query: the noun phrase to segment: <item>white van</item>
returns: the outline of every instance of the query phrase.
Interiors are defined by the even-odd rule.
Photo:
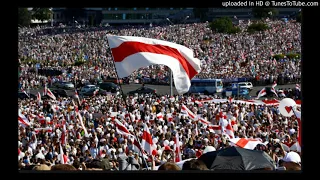
[[[239,88],[246,88],[250,91],[253,90],[253,86],[251,82],[240,82],[237,84],[241,87]]]

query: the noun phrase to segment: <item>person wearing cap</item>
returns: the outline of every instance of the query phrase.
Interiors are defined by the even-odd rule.
[[[283,159],[282,158],[283,164],[283,165],[286,169],[287,170],[301,170],[301,159],[299,154],[295,152],[291,151],[292,152],[287,153]]]

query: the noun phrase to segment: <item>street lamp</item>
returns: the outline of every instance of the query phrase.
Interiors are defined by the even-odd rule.
[[[49,8],[49,9],[51,12],[51,28],[53,25],[53,8]]]
[[[173,73],[171,69],[170,70],[170,96],[173,96]],[[166,18],[166,20],[170,22],[171,24],[175,24],[172,22],[171,22],[169,18]]]

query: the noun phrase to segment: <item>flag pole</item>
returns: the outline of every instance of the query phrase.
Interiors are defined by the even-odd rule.
[[[129,107],[128,105],[125,96],[124,98],[124,93],[120,82],[119,77],[117,73],[117,72],[114,59],[112,52],[111,53],[112,61],[115,69],[117,78],[118,84],[120,88],[122,98],[124,101],[129,111]],[[147,168],[148,170],[148,166],[143,156],[141,144],[137,136],[136,137],[136,133],[135,132],[135,137],[141,148],[140,152],[141,154],[141,156],[143,160],[144,161]],[[108,39],[107,41],[108,45],[109,45]],[[109,47],[110,51],[111,51],[110,45]]]
[[[118,83],[117,84],[119,85],[121,93],[121,96],[127,107],[128,110],[129,106],[128,105],[125,97],[124,94],[120,81],[120,79],[117,73],[117,70],[115,64],[114,58],[112,52],[111,53],[112,61],[116,74],[116,78]],[[109,50],[111,51],[111,49],[109,45]],[[107,39],[108,46],[109,44],[108,40]]]
[[[138,142],[141,149],[139,149],[140,151],[140,153],[144,163],[145,163],[147,169],[148,171],[148,165],[143,155],[143,151],[142,153],[143,150],[139,139],[135,132],[134,131],[135,137],[136,140],[137,138],[137,142]]]
[[[170,96],[173,96],[173,74],[171,68],[170,71]]]

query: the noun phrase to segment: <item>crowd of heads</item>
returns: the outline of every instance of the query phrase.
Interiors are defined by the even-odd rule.
[[[198,158],[207,151],[208,147],[213,151],[230,147],[229,137],[224,134],[218,134],[211,130],[209,126],[193,119],[181,112],[182,104],[186,105],[190,110],[212,124],[221,125],[221,111],[225,116],[227,121],[234,121],[233,129],[235,137],[257,139],[268,144],[258,150],[263,150],[270,155],[278,167],[286,166],[287,169],[299,169],[301,161],[298,154],[291,155],[295,152],[301,153],[296,149],[283,149],[285,144],[288,148],[297,141],[298,123],[296,117],[283,117],[276,106],[252,105],[228,101],[223,103],[206,102],[201,104],[194,103],[196,99],[200,101],[208,97],[193,95],[189,96],[177,95],[173,97],[166,95],[134,95],[124,98],[119,95],[97,95],[92,97],[78,99],[74,97],[59,98],[55,100],[45,99],[40,103],[35,99],[18,100],[19,111],[32,123],[28,126],[19,124],[18,135],[18,160],[20,169],[49,170],[135,170],[152,169],[156,166],[158,170],[204,170],[209,169]],[[295,22],[284,22],[279,20],[269,21],[265,22],[272,28],[266,31],[249,34],[244,31],[250,22],[244,21],[240,22],[241,33],[229,35],[220,33],[213,33],[206,23],[183,24],[166,26],[142,27],[114,27],[100,28],[93,30],[60,29],[24,28],[19,29],[19,60],[30,59],[38,61],[43,69],[55,69],[62,70],[63,74],[48,77],[34,72],[35,65],[31,63],[21,63],[21,74],[20,82],[22,88],[33,88],[42,87],[56,81],[73,81],[75,78],[84,82],[93,80],[102,76],[109,77],[116,77],[106,36],[108,34],[154,38],[178,43],[193,49],[195,56],[201,60],[202,68],[199,78],[222,78],[245,77],[277,78],[280,74],[289,77],[299,77],[301,73],[301,59],[297,58],[289,59],[285,58],[275,63],[270,54],[285,54],[291,52],[301,52],[300,24]],[[143,133],[143,124],[147,125],[151,134],[155,151],[152,155],[143,156],[134,149],[134,140],[127,136],[121,134],[116,130],[115,120],[119,120],[141,142]],[[139,77],[154,77],[162,79],[168,76],[167,69],[160,66],[150,66],[138,70],[129,77],[133,80]],[[178,133],[183,160],[189,160],[179,166],[174,162],[174,139]],[[66,142],[62,145],[64,161],[60,156],[61,135],[65,132]],[[81,58],[87,62],[80,66],[70,66]],[[77,117],[77,109],[82,118]],[[157,117],[160,112],[164,118]],[[85,128],[80,124],[81,119]],[[253,65],[255,70],[251,71]]]
[[[193,102],[196,100],[200,101],[207,98],[199,96],[177,96],[173,98],[168,96],[150,95],[128,96],[125,101],[117,95],[105,96],[99,95],[92,98],[84,98],[80,100],[81,106],[74,97],[44,100],[40,107],[36,99],[19,100],[19,110],[32,124],[26,127],[19,125],[19,161],[24,168],[30,166],[44,163],[52,166],[60,163],[60,156],[61,152],[59,148],[64,125],[67,131],[66,136],[66,142],[63,146],[63,151],[66,157],[67,163],[81,169],[85,166],[90,169],[99,166],[90,164],[93,160],[101,161],[107,159],[109,170],[139,170],[154,166],[159,166],[166,162],[174,163],[174,142],[177,132],[179,136],[182,158],[186,160],[199,157],[203,154],[208,152],[208,147],[213,151],[223,149],[231,146],[228,135],[224,134],[218,134],[210,129],[208,125],[194,120],[182,112],[180,107],[184,104],[193,112],[214,125],[221,125],[221,112],[223,112],[227,121],[234,121],[233,129],[235,138],[243,138],[258,139],[264,143],[269,142],[265,147],[256,149],[265,151],[277,162],[284,158],[287,151],[300,151],[296,149],[284,149],[283,145],[290,147],[297,142],[298,122],[296,117],[283,117],[276,106],[250,105],[243,103],[228,102],[220,103],[205,103],[201,105]],[[153,158],[142,156],[135,148],[133,139],[116,131],[115,120],[119,120],[127,129],[141,141],[145,123],[148,127],[153,140]],[[87,134],[79,122],[80,118],[76,114],[76,108],[80,112]],[[159,112],[163,117],[158,117]]]
[[[179,24],[166,26],[127,26],[84,29],[70,28],[37,28],[19,28],[19,47],[18,51],[20,60],[31,60],[36,61],[44,68],[66,70],[77,61],[85,61],[86,63],[80,66],[72,67],[72,76],[67,77],[67,73],[61,75],[61,79],[73,78],[89,80],[101,75],[105,77],[116,77],[116,74],[107,40],[107,34],[126,36],[138,36],[163,40],[180,44],[186,46],[194,51],[194,56],[201,60],[202,72],[196,76],[202,78],[219,78],[224,79],[245,77],[250,78],[269,79],[276,80],[279,76],[290,78],[300,78],[301,74],[301,57],[291,58],[286,57],[276,60],[271,56],[278,54],[301,53],[301,24],[293,21],[285,22],[281,20],[266,20],[265,22],[270,28],[267,30],[254,33],[250,33],[246,32],[248,26],[254,22],[248,21],[240,21],[239,26],[242,32],[236,34],[214,33],[210,28],[208,23]],[[138,78],[146,77],[156,79],[165,79],[169,76],[168,69],[161,66],[149,66],[138,70],[131,74],[129,78],[133,81]],[[30,71],[22,79],[35,79]],[[35,64],[28,64],[23,67],[31,70],[35,68]]]

